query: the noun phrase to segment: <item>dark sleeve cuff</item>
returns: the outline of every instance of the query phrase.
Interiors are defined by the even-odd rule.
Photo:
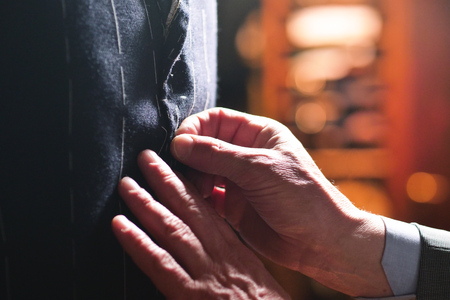
[[[421,254],[419,276],[417,288],[417,299],[420,300],[450,299],[450,232],[449,232],[415,224],[419,230],[421,237]]]

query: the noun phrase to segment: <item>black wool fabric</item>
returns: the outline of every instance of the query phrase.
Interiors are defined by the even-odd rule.
[[[163,297],[122,250],[110,228],[111,219],[119,213],[134,219],[116,192],[118,179],[128,175],[145,185],[136,163],[137,154],[144,149],[153,149],[174,168],[179,168],[169,152],[169,146],[175,130],[186,116],[214,106],[216,93],[216,3],[208,0],[18,0],[3,2],[1,10],[1,45],[0,158],[0,299],[158,299]]]
[[[417,287],[417,300],[450,299],[450,232],[415,224],[419,230],[421,237],[421,253],[419,275]]]

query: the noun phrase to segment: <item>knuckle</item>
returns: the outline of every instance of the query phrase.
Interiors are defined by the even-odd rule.
[[[161,166],[158,174],[164,184],[169,183],[173,183],[176,178],[177,178],[173,171],[167,167],[162,168]]]
[[[129,192],[131,196],[137,200],[139,200],[135,202],[144,209],[150,208],[152,204],[152,198],[148,192],[144,189],[142,188],[138,188],[140,189],[134,190]]]
[[[151,244],[149,240],[149,237],[143,233],[142,233],[138,235],[132,240],[134,249],[149,249],[151,246]]]
[[[224,144],[219,140],[214,139],[214,140],[211,141],[211,144],[209,149],[211,150],[209,154],[212,156],[216,155],[221,153],[225,150],[224,148]],[[212,158],[214,157],[210,157]]]
[[[173,258],[168,252],[162,251],[161,251],[158,258],[157,263],[159,265],[167,272],[176,272],[177,268],[177,267]]]
[[[166,221],[165,232],[165,236],[172,238],[174,238],[180,240],[191,240],[193,235],[189,227],[181,221],[181,220],[174,216],[169,216]]]
[[[152,269],[167,274],[172,274],[176,275],[183,271],[182,270],[177,263],[173,257],[167,252],[161,249],[160,251],[156,252],[155,253],[155,257],[156,258],[151,261]],[[175,276],[177,277],[181,277],[181,273],[180,276]]]

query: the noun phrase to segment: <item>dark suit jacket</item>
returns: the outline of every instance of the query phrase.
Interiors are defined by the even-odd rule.
[[[4,2],[1,9],[1,104],[0,131],[1,135],[0,248],[0,299],[154,299],[158,294],[151,283],[124,254],[111,232],[110,222],[114,215],[121,213],[131,216],[116,193],[118,179],[128,174],[144,184],[136,164],[136,156],[142,150],[148,148],[155,150],[173,167],[177,167],[168,150],[175,128],[189,115],[214,105],[216,76],[216,9],[214,0],[17,0]]]
[[[417,293],[417,300],[433,300],[450,299],[450,232],[431,228],[423,226],[416,225],[419,229],[421,237],[421,255]]]

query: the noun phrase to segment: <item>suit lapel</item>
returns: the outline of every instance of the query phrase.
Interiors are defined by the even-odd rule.
[[[180,7],[180,4],[181,0],[172,0],[171,6],[165,23],[165,36],[167,36],[169,30],[172,22],[174,19]]]
[[[165,36],[164,51],[163,79],[166,84],[169,75],[174,64],[178,59],[185,42],[189,26],[189,0],[172,0],[171,8],[167,17],[164,30]]]

